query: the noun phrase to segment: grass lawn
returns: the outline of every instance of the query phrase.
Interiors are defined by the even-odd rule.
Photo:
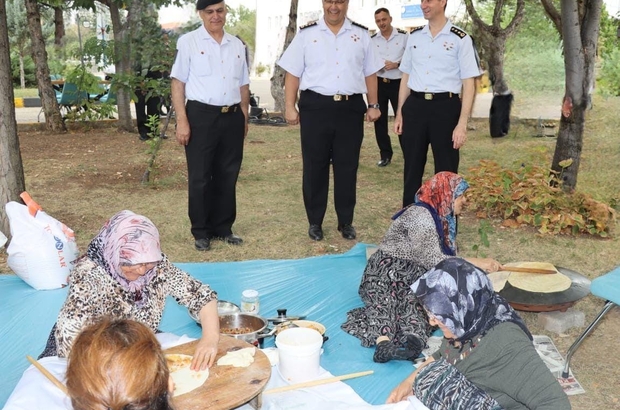
[[[38,97],[39,93],[37,88],[28,88],[24,89],[18,88],[14,88],[14,96],[17,98],[34,97]]]

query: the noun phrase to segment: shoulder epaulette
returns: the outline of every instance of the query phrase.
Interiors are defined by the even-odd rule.
[[[425,27],[423,26],[416,26],[418,27],[414,27],[410,30],[409,34],[410,32],[410,34],[423,29]]]
[[[351,20],[351,24],[359,27],[365,30],[369,30],[367,29],[369,28],[356,22]]]
[[[397,28],[397,32],[403,34],[408,34],[408,32],[399,28]]]
[[[373,38],[377,36],[378,32],[376,32],[370,36],[372,37],[370,38]]]
[[[468,35],[467,34],[467,33],[460,29],[454,26],[452,26],[450,30],[450,31],[460,37],[461,39]]]
[[[312,21],[300,27],[300,30],[306,29],[306,28],[314,26],[318,24],[318,21],[314,20],[316,21]]]

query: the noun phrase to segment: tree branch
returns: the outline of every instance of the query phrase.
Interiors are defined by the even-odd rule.
[[[551,20],[559,34],[562,40],[562,27],[561,16],[553,4],[552,0],[540,0],[543,7],[547,15]]]
[[[493,32],[493,27],[485,23],[481,18],[477,12],[473,4],[472,0],[465,0],[466,9],[469,15],[472,19],[474,24],[478,27],[485,32]]]
[[[501,27],[501,17],[504,4],[504,0],[497,0],[495,5],[494,12],[492,20],[493,26],[502,28]]]

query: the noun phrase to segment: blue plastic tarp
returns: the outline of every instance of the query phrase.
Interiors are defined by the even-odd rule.
[[[259,260],[236,262],[206,263],[175,263],[179,267],[218,291],[219,299],[239,304],[244,289],[257,289],[260,295],[260,315],[264,317],[277,316],[277,309],[286,308],[289,315],[303,315],[326,326],[326,335],[330,338],[324,345],[324,351],[321,357],[321,366],[335,375],[339,375],[368,370],[375,370],[373,375],[346,381],[363,399],[372,404],[383,404],[392,389],[413,370],[412,362],[396,361],[378,365],[371,360],[375,349],[361,347],[359,340],[341,330],[340,326],[346,319],[347,310],[363,305],[357,292],[366,261],[366,245],[358,244],[345,254],[321,256],[296,260]],[[67,290],[36,291],[14,275],[0,275],[0,406],[3,406],[28,364],[25,355],[38,356],[44,347],[59,310],[66,296]],[[169,297],[160,327],[162,331],[193,337],[200,337],[200,329],[184,309]],[[265,340],[264,347],[274,346],[273,337]]]

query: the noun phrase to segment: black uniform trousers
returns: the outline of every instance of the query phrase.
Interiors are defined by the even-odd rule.
[[[356,199],[356,183],[360,152],[363,138],[366,105],[361,94],[357,94],[335,101],[333,96],[326,96],[307,90],[301,92],[299,103],[302,157],[303,161],[303,198],[309,224],[322,225],[328,200],[330,159],[333,166],[334,190],[334,202],[339,225],[352,224]]]
[[[236,218],[236,185],[243,157],[245,125],[245,117],[238,104],[230,107],[227,113],[222,113],[222,108],[188,100],[186,108],[191,133],[188,145],[185,148],[188,170],[188,211],[191,224],[191,232],[195,239],[202,239],[229,236],[232,232],[232,226]]]
[[[412,92],[403,105],[402,110],[403,123],[400,137],[400,144],[403,151],[404,161],[404,178],[403,207],[414,203],[416,193],[421,185],[427,158],[428,146],[431,145],[435,167],[435,173],[445,171],[458,172],[459,160],[459,150],[453,148],[452,133],[458,122],[461,109],[461,101],[458,94],[453,94],[452,98],[427,100],[422,96],[416,96]]]
[[[392,147],[388,129],[388,117],[389,111],[388,102],[392,105],[393,112],[396,113],[398,105],[398,96],[401,79],[391,80],[378,77],[378,102],[380,106],[381,115],[378,120],[374,122],[375,133],[377,144],[380,150],[380,159],[391,159],[393,155]]]

